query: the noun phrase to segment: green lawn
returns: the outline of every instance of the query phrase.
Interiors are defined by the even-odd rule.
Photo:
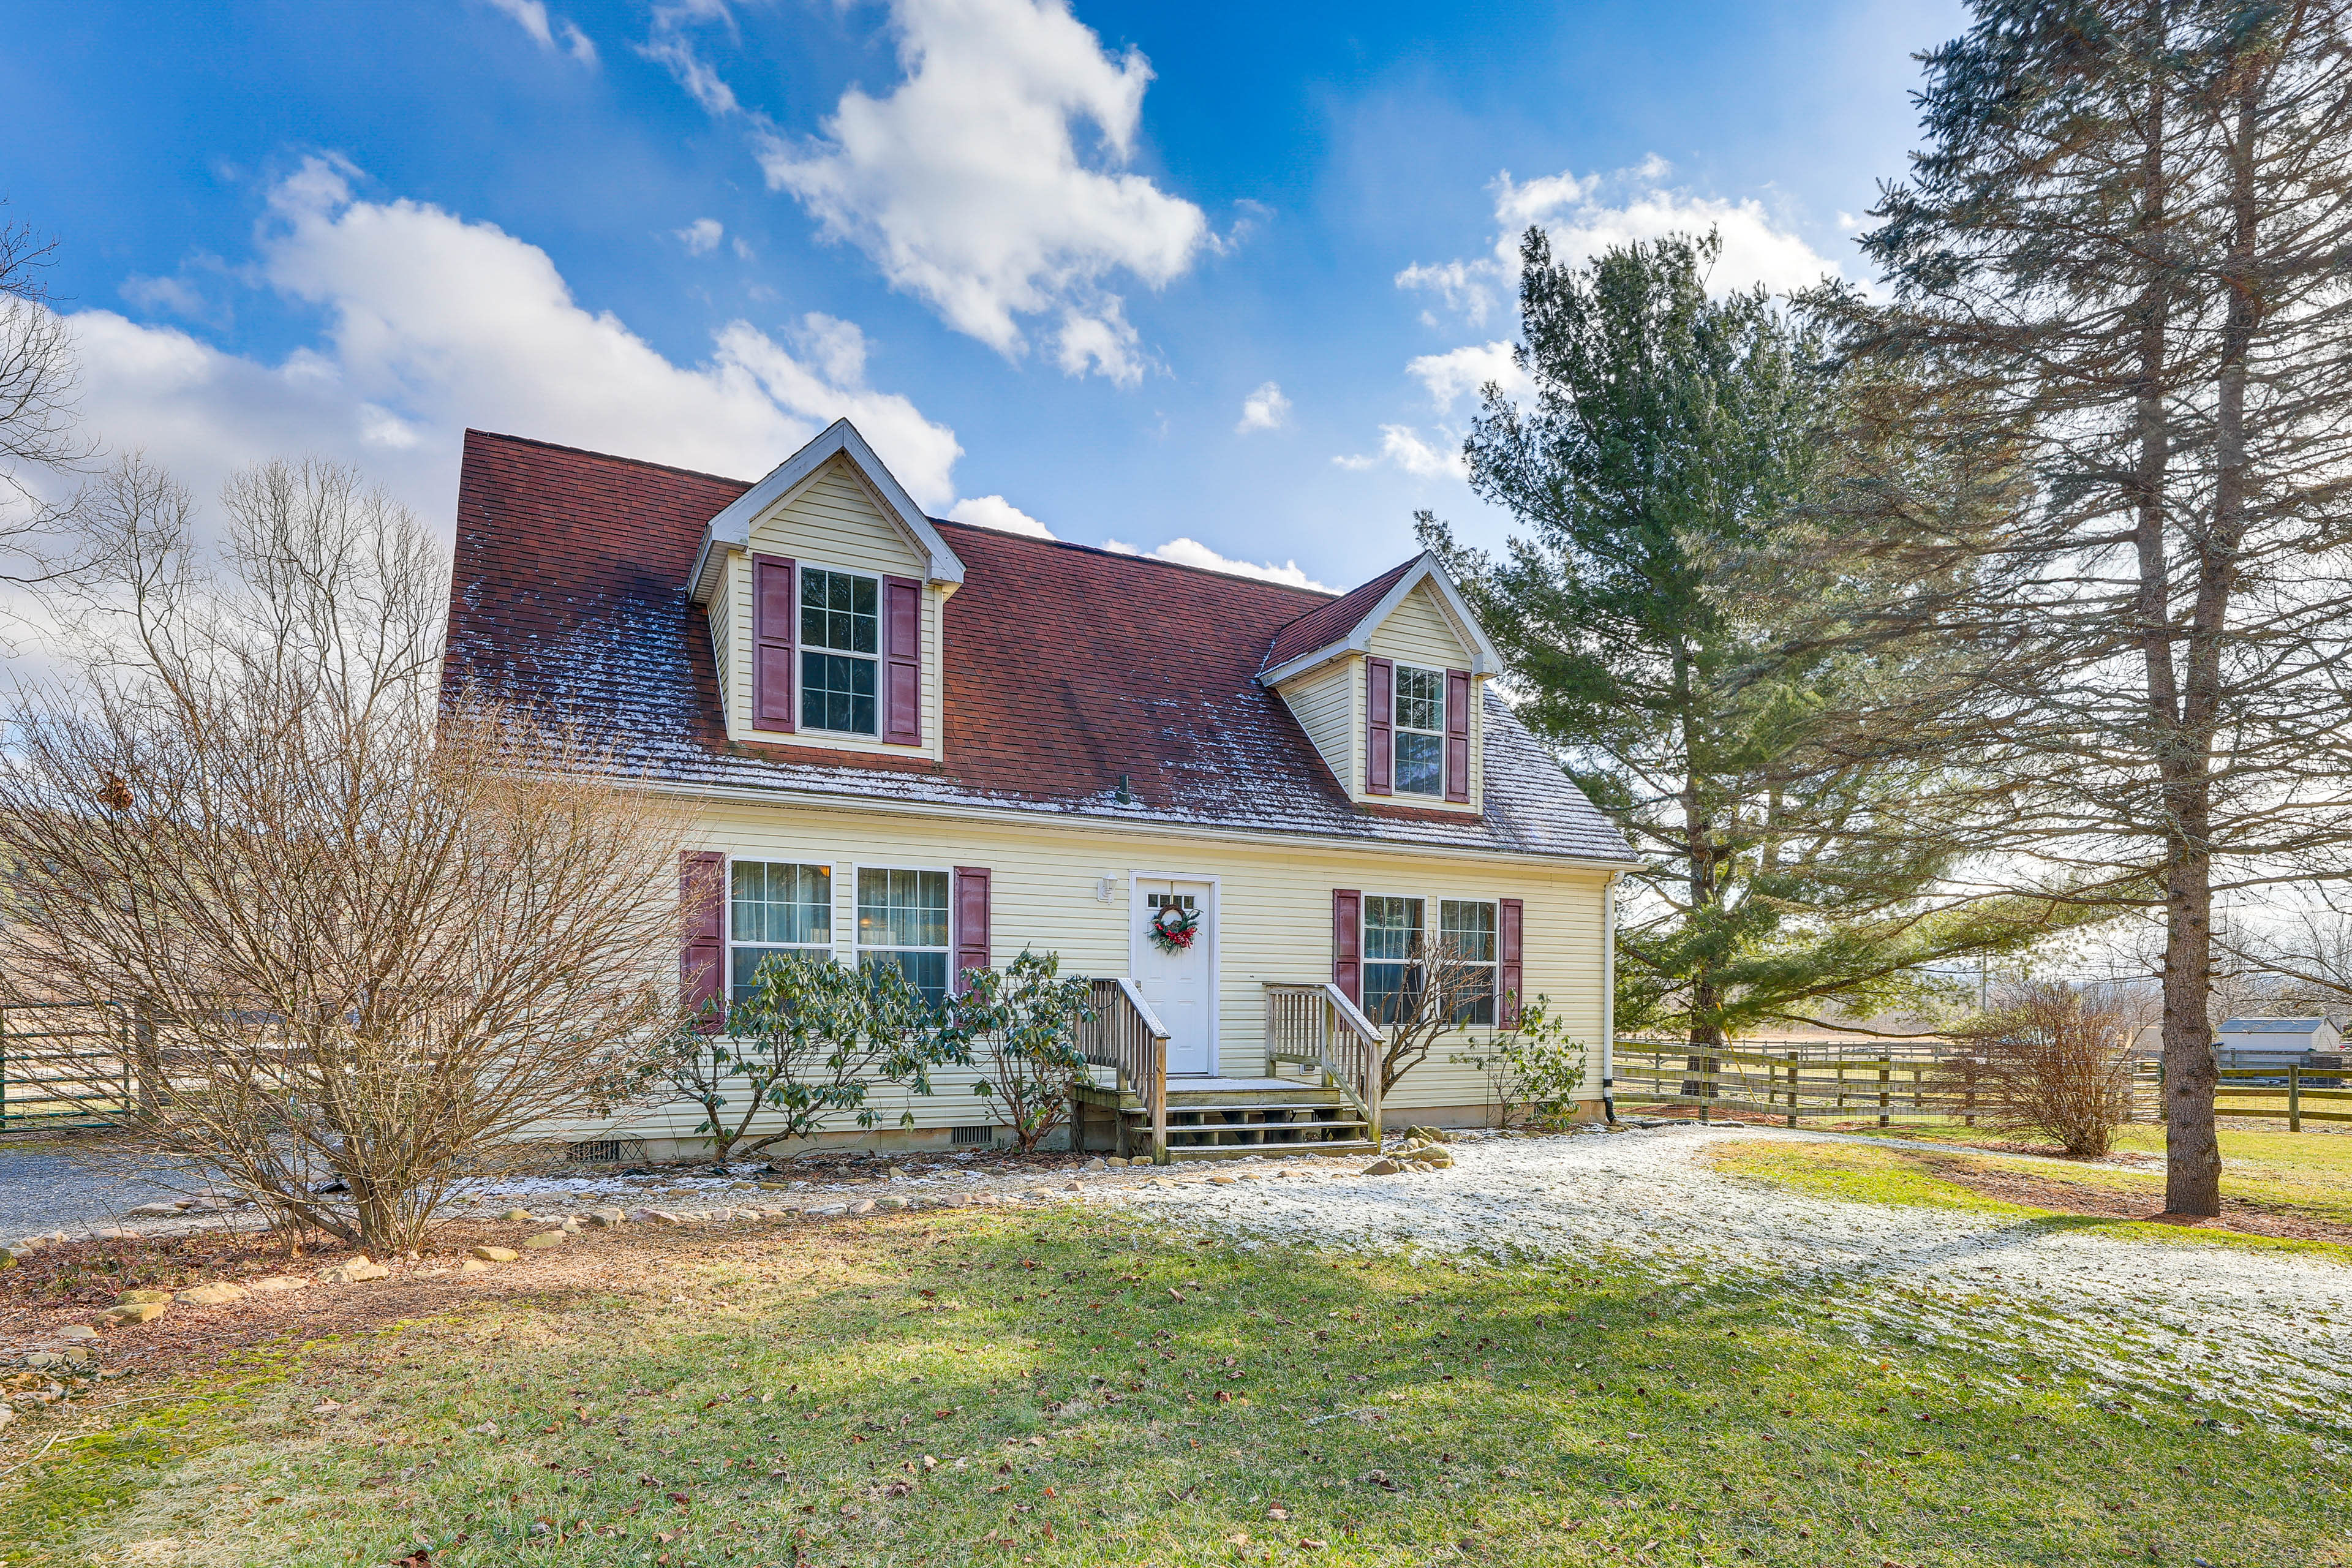
[[[2223,1126],[2218,1135],[2224,1163],[2222,1190],[2225,1196],[2344,1224],[2352,1224],[2352,1131],[2310,1127],[2299,1133],[2285,1132],[2283,1124],[2257,1123],[2251,1127]],[[1950,1121],[1920,1121],[1848,1129],[1872,1136],[1900,1138],[1948,1145],[1983,1144],[2000,1140],[1984,1128],[1969,1129]],[[2064,1180],[2162,1194],[2161,1172],[2077,1162],[2062,1173]],[[2164,1153],[2164,1129],[2157,1124],[2135,1124],[2120,1129],[2114,1142],[2117,1152]]]
[[[1801,1325],[1802,1300],[1765,1292],[1672,1309],[1637,1278],[1597,1264],[1570,1270],[1457,1269],[1298,1250],[1227,1248],[1114,1215],[943,1214],[747,1238],[727,1260],[667,1256],[643,1237],[617,1291],[387,1324],[363,1339],[296,1348],[159,1398],[0,1479],[0,1556],[6,1563],[380,1564],[428,1546],[431,1564],[1077,1564],[1691,1563],[1802,1564],[2084,1563],[2345,1564],[2352,1463],[2295,1433],[2239,1428],[2227,1412],[2096,1405],[2063,1378],[1942,1350],[1862,1350]]]
[[[2352,1247],[2327,1241],[2281,1238],[2225,1230],[2085,1216],[2059,1209],[2019,1204],[1978,1192],[1949,1175],[1953,1162],[1966,1162],[1988,1170],[2018,1170],[2018,1164],[1953,1144],[1921,1152],[1879,1146],[1764,1138],[1716,1144],[1708,1153],[1718,1169],[1840,1201],[1893,1204],[1951,1209],[2049,1221],[2074,1231],[2110,1234],[2144,1241],[2304,1252],[2352,1263]],[[2162,1176],[2096,1166],[2070,1166],[2053,1175],[2068,1183],[2145,1193],[2151,1207],[2161,1202]],[[2053,1175],[2037,1168],[2032,1175]]]

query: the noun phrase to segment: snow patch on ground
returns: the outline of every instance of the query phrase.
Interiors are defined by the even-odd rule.
[[[1141,1211],[1184,1225],[1265,1240],[1507,1262],[1601,1260],[1650,1274],[1685,1300],[1725,1289],[1790,1290],[1863,1342],[1901,1338],[1977,1348],[2008,1361],[2028,1354],[2123,1391],[2206,1399],[2258,1414],[2352,1431],[2352,1269],[2327,1258],[2201,1241],[2141,1242],[1992,1215],[1824,1200],[1719,1173],[1705,1152],[1712,1143],[1758,1136],[1755,1130],[1681,1129],[1460,1142],[1453,1170],[1381,1177],[1157,1184],[1134,1197]]]

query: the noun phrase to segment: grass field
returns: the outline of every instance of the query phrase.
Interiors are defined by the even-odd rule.
[[[1859,1348],[1799,1324],[1801,1301],[1764,1291],[1668,1310],[1640,1278],[1601,1267],[1470,1270],[1272,1247],[1239,1250],[1112,1215],[945,1215],[748,1237],[730,1258],[668,1258],[648,1244],[625,1289],[397,1323],[335,1342],[289,1345],[166,1391],[0,1481],[0,1555],[9,1565],[83,1563],[778,1564],[1692,1563],[2351,1564],[2352,1468],[2339,1452],[2212,1411],[2094,1403],[2064,1378],[1946,1350]]]
[[[2281,1124],[2258,1123],[2244,1127],[2223,1126],[2218,1136],[2223,1159],[2223,1196],[2344,1225],[2352,1225],[2352,1131],[2308,1127],[2303,1132],[2288,1133]],[[2032,1147],[2031,1140],[2013,1143],[1982,1128],[1969,1129],[1952,1121],[1933,1121],[1837,1129],[1948,1146]],[[2062,1173],[2065,1181],[2162,1196],[2161,1171],[2074,1161]],[[2135,1123],[2119,1130],[2115,1142],[2116,1152],[2162,1155],[2166,1144],[2161,1126]]]

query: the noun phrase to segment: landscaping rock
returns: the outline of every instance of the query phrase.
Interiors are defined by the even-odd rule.
[[[894,1194],[885,1196],[877,1201],[874,1206],[883,1211],[895,1212],[908,1210],[912,1205],[907,1198]]]
[[[1395,1160],[1383,1157],[1365,1168],[1361,1174],[1369,1176],[1382,1176],[1402,1173],[1406,1167]]]
[[[110,1327],[148,1322],[163,1317],[167,1308],[163,1301],[122,1302],[101,1314],[99,1321],[101,1325]]]
[[[639,1208],[630,1213],[627,1218],[637,1223],[675,1223],[675,1220],[663,1212],[650,1208]]]
[[[535,1216],[526,1209],[516,1207],[503,1212],[499,1217],[505,1222],[527,1223],[534,1220]]]
[[[1449,1134],[1443,1131],[1426,1126],[1411,1126],[1404,1131],[1408,1139],[1431,1143],[1444,1143],[1451,1141]]]
[[[340,1284],[373,1281],[388,1278],[391,1272],[388,1268],[373,1262],[364,1255],[359,1255],[351,1260],[324,1269],[316,1277],[319,1282],[326,1284]]]
[[[311,1282],[309,1279],[296,1276],[268,1277],[252,1281],[247,1288],[250,1291],[257,1293],[277,1293],[308,1289]]]
[[[168,1302],[171,1299],[171,1292],[152,1289],[134,1289],[120,1291],[116,1298],[116,1304],[152,1303]]]
[[[230,1304],[246,1299],[248,1291],[233,1284],[221,1283],[194,1287],[178,1292],[172,1298],[176,1303],[198,1306],[214,1306]]]
[[[877,1207],[876,1200],[861,1199],[851,1202],[847,1206],[847,1213],[854,1215],[864,1215],[873,1213]]]
[[[1086,1162],[1081,1170],[1087,1173],[1097,1173],[1109,1169],[1106,1158],[1098,1156]]]
[[[849,1205],[844,1203],[836,1203],[814,1206],[803,1211],[811,1218],[840,1216],[849,1212]]]
[[[470,1248],[470,1257],[474,1260],[488,1263],[509,1263],[519,1260],[520,1253],[509,1247],[481,1243]]]
[[[584,1216],[587,1224],[600,1227],[614,1227],[624,1224],[626,1217],[622,1210],[616,1207],[597,1207],[586,1211]]]
[[[555,1248],[565,1245],[570,1240],[570,1234],[561,1229],[535,1234],[525,1239],[522,1245],[527,1248],[542,1250]]]
[[[467,1273],[487,1271],[493,1268],[492,1262],[475,1257],[468,1257],[459,1264],[459,1272]]]
[[[88,1325],[79,1324],[69,1324],[52,1331],[49,1337],[61,1340],[86,1340],[97,1337],[97,1330]]]
[[[184,1212],[183,1205],[178,1202],[153,1202],[138,1205],[125,1211],[126,1217],[175,1217]]]

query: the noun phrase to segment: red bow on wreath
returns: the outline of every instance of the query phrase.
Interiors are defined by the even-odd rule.
[[[1161,951],[1172,953],[1189,950],[1196,937],[1200,918],[1198,911],[1184,906],[1171,903],[1160,907],[1150,923],[1150,933],[1152,941]]]

